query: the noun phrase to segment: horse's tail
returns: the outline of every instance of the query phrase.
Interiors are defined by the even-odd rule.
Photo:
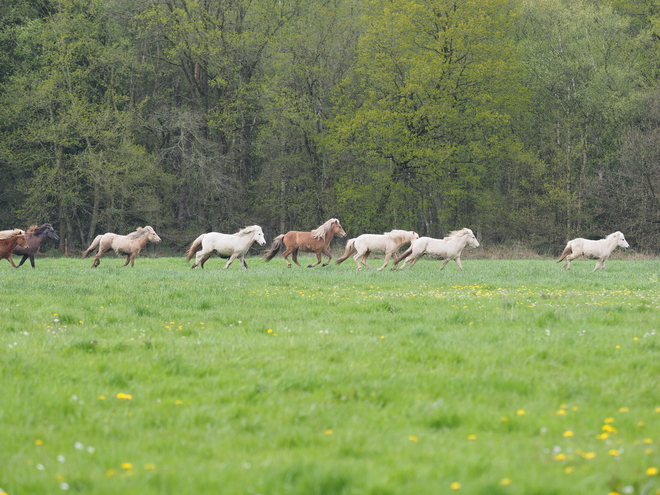
[[[99,246],[100,241],[102,237],[102,235],[98,235],[87,249],[87,250],[82,253],[82,257],[85,258],[88,254]]]
[[[396,268],[397,264],[403,259],[408,256],[412,254],[413,248],[411,243],[411,246],[403,253],[394,260],[393,269]]]
[[[202,249],[202,241],[205,235],[206,234],[202,234],[193,242],[187,251],[186,256],[186,261],[189,262],[195,254],[196,253]]]
[[[354,244],[355,242],[355,238],[348,240],[346,246],[344,254],[340,258],[336,260],[336,263],[339,264],[346,260],[349,256],[355,252]]]
[[[572,250],[571,243],[569,242],[563,251],[560,258],[557,260],[557,264],[558,263],[565,259],[564,258],[572,252]]]
[[[267,262],[274,258],[279,251],[283,245],[284,234],[278,236],[274,239],[270,249],[265,253],[265,261]]]

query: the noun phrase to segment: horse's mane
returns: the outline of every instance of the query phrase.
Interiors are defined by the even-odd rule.
[[[37,231],[40,227],[36,225],[31,225],[26,232],[27,233],[33,233]]]
[[[253,226],[248,226],[244,228],[239,230],[235,235],[246,235],[256,231],[257,226],[255,225],[251,225]]]
[[[139,227],[133,232],[127,235],[126,237],[132,239],[139,239],[149,234],[151,228],[147,226],[145,227]]]
[[[453,237],[459,237],[467,235],[473,234],[471,230],[467,228],[463,228],[463,229],[451,231],[448,234],[445,238],[446,239]]]
[[[9,229],[11,230],[6,230],[0,231],[0,239],[8,239],[18,235],[22,235],[26,233],[23,230],[19,229]]]
[[[315,229],[311,231],[312,237],[316,239],[323,240],[325,239],[326,235],[331,229],[333,224],[339,220],[335,218],[331,218],[322,225]]]
[[[412,236],[414,236],[414,233],[409,231],[395,229],[389,232],[385,232],[384,235],[385,235],[392,238],[396,240],[401,240],[405,238],[406,239]]]
[[[610,234],[605,238],[607,239],[611,239],[617,236],[620,236],[621,234],[621,232],[619,231],[617,231]]]

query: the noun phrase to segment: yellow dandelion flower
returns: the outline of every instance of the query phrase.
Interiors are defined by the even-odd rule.
[[[563,409],[561,409],[556,412],[557,415],[565,415],[566,413],[567,412]]]
[[[604,420],[604,423],[608,424],[614,422],[614,418],[610,417],[609,417]]]
[[[608,495],[621,495],[617,492],[609,492]]]
[[[379,337],[382,339],[383,339],[386,337],[384,336]]]
[[[644,443],[647,444],[651,444],[653,442],[651,438],[646,438],[645,440],[644,438]]]
[[[645,472],[647,475],[652,476],[657,475],[659,471],[658,468],[654,467],[648,467]]]
[[[333,434],[333,430],[332,429],[328,429],[324,431],[324,434],[327,435],[331,435]]]
[[[179,405],[183,404],[183,401],[181,400],[175,400],[175,405]]]
[[[107,398],[103,395],[101,395],[97,398],[99,398],[99,400],[104,400]]]
[[[412,435],[407,438],[412,442],[416,442],[415,443],[419,441],[417,437]]]
[[[568,430],[563,433],[563,436],[568,438],[569,437],[575,436],[574,435],[574,433],[572,431]]]
[[[149,464],[145,464],[144,469],[149,470],[154,470],[156,469],[156,465],[153,463],[147,463]]]
[[[36,446],[40,446],[44,444],[43,440],[39,439],[36,439],[34,443],[35,443]]]
[[[526,413],[526,411],[522,409],[520,409],[516,411],[516,414],[519,415],[525,415]]]
[[[643,427],[647,426],[645,424],[645,422],[641,421],[637,423],[637,426],[639,427]]]
[[[108,477],[112,477],[116,474],[116,470],[114,469],[109,469],[106,474],[107,474]]]
[[[608,451],[608,454],[612,456],[617,456],[619,455],[619,451],[615,449],[612,449]]]
[[[123,393],[118,393],[116,397],[119,399],[130,400],[132,399],[132,395]]]
[[[617,433],[618,431],[617,429],[607,424],[602,426],[602,431],[610,433]]]
[[[133,465],[129,462],[125,462],[121,464],[121,468],[127,470],[133,469]]]
[[[477,439],[477,435],[473,434],[469,434],[471,435],[468,435],[467,439],[471,441],[475,440]]]
[[[273,333],[273,330],[269,328],[267,331],[267,333]]]
[[[624,412],[629,412],[629,408],[627,407],[621,407],[619,411],[619,412],[626,413]]]
[[[501,420],[503,422],[508,422],[509,420],[509,418],[507,417],[502,417]]]
[[[565,460],[567,456],[563,453],[560,453],[555,456],[556,461],[557,460]]]
[[[660,413],[660,407],[657,407],[655,410],[656,413]]]
[[[453,490],[459,490],[461,487],[461,483],[457,482],[453,482],[450,484],[450,488]]]
[[[647,448],[649,449],[645,449],[644,453],[648,455],[653,453],[653,449]]]
[[[502,478],[504,479],[500,480],[499,484],[503,486],[507,486],[511,484],[511,482],[512,482],[510,478]]]
[[[588,452],[583,455],[583,457],[586,459],[590,460],[595,458],[597,454],[594,452]]]
[[[579,407],[578,406],[574,406],[573,405],[572,410],[575,411],[579,410]]]
[[[616,345],[615,348],[617,349],[621,349],[621,346],[620,345]]]
[[[568,474],[572,473],[574,471],[574,467],[570,466],[568,466],[564,468],[564,472]]]
[[[608,433],[602,433],[598,435],[597,434],[596,438],[602,440],[606,439],[610,436],[609,435]]]

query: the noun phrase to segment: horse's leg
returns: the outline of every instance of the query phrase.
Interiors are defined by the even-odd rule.
[[[330,262],[332,258],[332,256],[331,252],[328,247],[327,247],[323,249],[323,254],[325,254],[328,258],[327,262],[322,265],[323,267],[327,266]]]
[[[243,254],[240,258],[241,266],[246,269],[248,269],[248,266],[244,258],[244,256]]]
[[[288,258],[289,255],[293,256],[292,257],[293,262],[300,267],[300,265],[297,260],[298,249],[294,249],[287,247],[287,248],[282,254],[287,263],[287,267],[291,269],[291,263]]]
[[[18,265],[18,267],[22,266],[22,265],[26,260],[29,256],[24,254],[21,260]],[[32,265],[33,269],[34,267],[34,263],[31,259]]]
[[[214,252],[215,251],[210,251],[210,252],[202,256],[199,263],[201,267],[203,270],[205,262],[207,261],[213,256]]]
[[[235,253],[231,255],[223,269],[226,269],[231,265],[238,255],[238,253]]]
[[[128,255],[127,254],[126,259],[125,263],[120,267],[124,267],[128,265],[131,261],[131,256],[133,255]]]
[[[30,254],[29,256],[30,262],[32,268],[35,268],[35,256],[34,254]],[[21,265],[23,263],[24,259],[21,261]]]
[[[461,263],[460,257],[457,257],[455,260],[459,267],[461,271],[464,271],[463,267]],[[448,260],[446,260],[444,264],[443,262],[443,267],[444,267],[447,261],[450,261]]]
[[[366,251],[362,257],[362,263],[369,269],[373,269],[366,261],[370,253],[369,251]]]
[[[13,268],[17,268],[17,267],[13,260],[10,252],[7,257],[8,262],[9,261]]]
[[[320,250],[318,251],[316,251],[317,262],[313,264],[308,265],[308,268],[311,268],[316,266],[321,263],[322,259],[322,251]]]
[[[381,271],[388,265],[389,261],[392,256],[392,253],[386,253],[383,265],[379,268],[378,267],[377,271]]]
[[[420,257],[414,257],[416,256],[412,255],[410,257],[406,259],[406,262],[404,262],[404,266],[409,260],[410,262],[409,268],[411,268],[415,265],[419,258]],[[403,265],[402,268],[403,270]]]

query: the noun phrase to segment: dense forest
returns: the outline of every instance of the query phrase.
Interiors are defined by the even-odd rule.
[[[559,250],[570,237],[598,238],[620,229],[636,249],[654,250],[660,243],[660,0],[14,0],[0,4],[0,229],[51,222],[69,247],[82,248],[97,234],[109,231],[125,234],[146,223],[154,227],[169,247],[179,249],[205,231],[233,232],[255,222],[263,227],[268,239],[287,230],[311,230],[332,216],[340,219],[349,236],[398,228],[438,237],[455,228],[471,227],[484,244],[519,243],[538,251]]]

